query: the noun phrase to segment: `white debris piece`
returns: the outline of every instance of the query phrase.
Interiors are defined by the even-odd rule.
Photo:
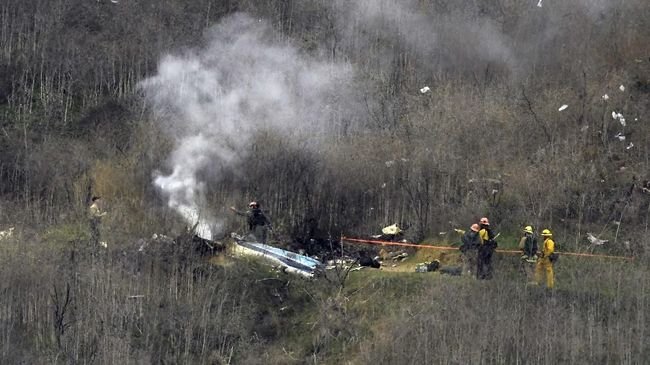
[[[381,185],[381,188],[385,188],[387,185],[388,184],[384,183]]]
[[[591,233],[587,233],[587,238],[590,243],[594,245],[602,245],[609,242],[606,240],[599,239],[596,237]]]
[[[558,111],[562,111],[566,109],[566,108],[569,106],[565,104],[561,106],[558,110]]]
[[[619,88],[620,91],[623,92],[625,91],[625,87],[624,85],[620,85]]]
[[[634,147],[634,145],[631,141],[630,144],[625,148],[628,150]]]
[[[608,94],[604,94],[602,97],[603,100],[608,100],[609,98]]]
[[[100,243],[99,241],[100,246],[105,247],[103,248],[107,248],[107,243],[105,241],[101,241]]]
[[[618,113],[614,111],[612,113],[612,118],[619,121],[622,124],[620,125],[626,126],[626,121],[624,117],[621,113]]]
[[[428,86],[424,86],[424,87],[420,89],[420,92],[423,94],[431,90],[430,89]]]
[[[390,167],[395,164],[395,161],[391,160],[390,161],[386,161],[385,163],[386,167]]]
[[[619,133],[615,135],[615,138],[617,138],[621,141],[624,141],[626,138],[626,136],[619,132]]]
[[[2,231],[0,231],[0,240],[6,239],[11,237],[13,236],[13,232],[15,228],[16,227],[11,227],[6,230]]]
[[[580,131],[581,131],[583,132],[588,130],[589,128],[590,127],[586,125],[582,127],[581,127]]]
[[[537,7],[540,7],[541,9],[542,5],[542,0],[539,0],[537,4]]]

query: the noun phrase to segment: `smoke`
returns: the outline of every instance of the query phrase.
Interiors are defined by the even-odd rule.
[[[600,24],[613,16],[612,7],[620,8],[631,5],[609,0],[578,0],[571,2],[544,0],[543,7],[537,7],[538,0],[514,2],[425,2],[417,0],[360,0],[356,1],[332,0],[329,4],[343,43],[351,52],[370,53],[378,56],[369,58],[380,66],[392,67],[390,60],[398,55],[408,55],[411,63],[415,64],[422,74],[439,71],[472,72],[485,69],[487,64],[499,66],[516,78],[527,76],[533,64],[552,63],[557,56],[558,43],[563,42],[570,37],[582,37],[583,29],[595,23]],[[377,50],[378,44],[385,48]],[[367,50],[366,45],[374,45]],[[580,43],[580,38],[574,41]]]
[[[169,159],[171,174],[156,173],[153,181],[167,199],[169,207],[174,209],[205,238],[215,237],[223,231],[223,221],[205,207],[205,186],[212,181],[203,181],[203,176],[218,176],[220,167],[234,167],[246,157],[249,143],[259,131],[267,130],[283,135],[288,142],[298,137],[308,138],[309,134],[326,132],[330,129],[332,108],[328,106],[335,94],[345,94],[345,80],[350,79],[350,67],[342,64],[325,63],[300,54],[294,46],[273,41],[273,33],[266,23],[244,14],[236,14],[227,18],[208,32],[204,48],[187,51],[179,55],[167,55],[160,61],[158,74],[142,82],[141,87],[152,104],[156,120],[175,142],[175,147]]]
[[[423,5],[419,1],[363,0],[359,1],[333,0],[331,5],[338,21],[338,28],[342,30],[344,41],[362,43],[359,39],[365,37],[370,42],[379,37],[387,39],[413,53],[424,69],[453,67],[452,68],[472,67],[475,63],[496,62],[513,70],[517,68],[517,55],[511,47],[512,40],[499,30],[499,26],[489,17],[481,16],[469,17],[462,13],[443,13],[429,5]],[[389,57],[393,52],[387,49],[385,57]],[[359,44],[353,44],[352,48],[361,48]]]

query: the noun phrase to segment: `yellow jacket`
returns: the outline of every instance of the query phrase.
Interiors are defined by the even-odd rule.
[[[486,229],[482,229],[478,232],[480,239],[481,237],[481,244],[482,244],[489,240],[489,235]]]
[[[544,240],[543,251],[542,250],[543,257],[548,258],[553,252],[554,254],[554,241],[549,237]]]

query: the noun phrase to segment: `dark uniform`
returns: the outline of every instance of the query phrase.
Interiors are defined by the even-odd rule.
[[[250,205],[250,209],[245,212],[241,212],[233,209],[233,211],[239,215],[247,217],[247,222],[249,226],[249,230],[250,232],[257,242],[266,243],[268,231],[271,227],[271,223],[267,216],[263,212],[258,205]]]
[[[89,222],[91,237],[91,241],[92,247],[98,246],[100,242],[100,227],[102,217],[106,215],[106,213],[101,211],[98,203],[100,198],[98,197],[93,197],[92,204],[89,208]]]
[[[463,274],[467,273],[471,275],[476,275],[477,271],[477,267],[478,251],[481,244],[481,240],[477,232],[470,229],[464,233],[461,239],[462,245],[460,246],[460,250],[462,254],[463,270]]]
[[[481,239],[481,243],[478,252],[477,279],[491,279],[493,274],[492,257],[497,245],[494,234],[489,225],[486,218],[482,218],[480,223],[481,229],[479,232],[479,236]]]
[[[531,226],[527,226],[524,230],[524,236],[520,240],[519,247],[522,251],[521,262],[521,271],[525,274],[528,281],[530,282],[533,280],[534,270],[534,266],[538,258],[537,255],[538,246],[537,239],[534,234],[533,230]]]

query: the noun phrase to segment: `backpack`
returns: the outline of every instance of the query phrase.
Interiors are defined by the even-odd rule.
[[[537,238],[531,235],[529,237],[527,234],[526,239],[524,246],[524,254],[530,257],[531,257],[537,253],[538,249]]]

